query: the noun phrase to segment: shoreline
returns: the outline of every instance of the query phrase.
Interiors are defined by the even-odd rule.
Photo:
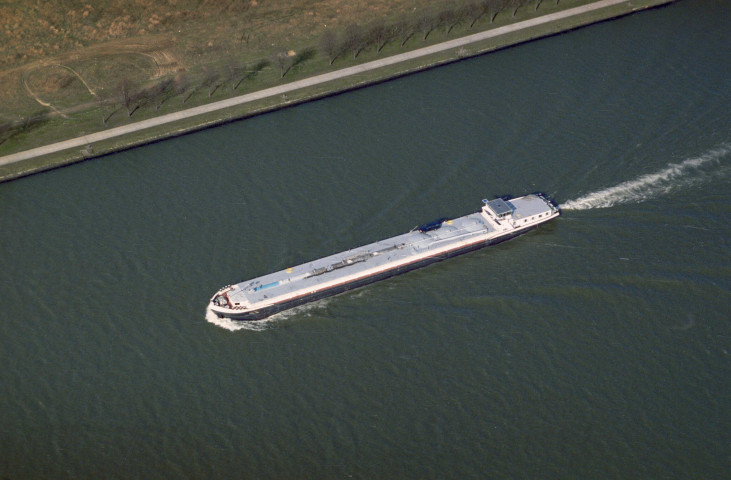
[[[645,0],[636,5],[626,0],[599,0],[599,1],[468,35],[440,43],[326,73],[316,75],[277,86],[124,125],[0,157],[0,182],[7,181],[166,139],[211,127],[376,84],[424,70],[605,21],[621,17],[651,8],[667,5],[678,0]]]

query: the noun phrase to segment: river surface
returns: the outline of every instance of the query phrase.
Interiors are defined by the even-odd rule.
[[[4,478],[269,478],[273,479],[334,478],[561,478],[722,479],[731,471],[731,258],[731,118],[731,1],[689,0],[352,92],[0,185],[0,475]],[[562,217],[520,238],[256,323],[244,324],[206,318],[206,303],[219,287],[400,233],[430,219],[476,212],[482,198],[544,191],[564,208]]]

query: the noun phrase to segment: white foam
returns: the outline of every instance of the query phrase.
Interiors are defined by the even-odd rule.
[[[682,162],[669,165],[658,172],[644,175],[637,178],[606,189],[591,193],[577,199],[568,201],[560,206],[562,210],[582,210],[598,208],[607,208],[618,204],[637,203],[669,193],[674,190],[681,188],[685,188],[702,183],[721,172],[709,172],[703,169],[711,165],[717,165],[731,153],[731,144],[722,144],[721,146],[709,151],[698,157],[688,159]]]
[[[315,309],[321,308],[326,306],[329,299],[324,299],[318,301],[293,308],[276,314],[261,320],[236,320],[225,317],[219,317],[209,309],[206,309],[206,313],[205,317],[208,322],[230,331],[246,330],[253,331],[262,331],[272,327],[274,323],[284,320],[296,315],[306,314]]]
[[[225,317],[219,317],[209,309],[207,309],[205,317],[208,322],[230,331],[246,330],[257,331],[261,331],[267,329],[267,323],[270,322],[270,318],[257,321],[238,321]]]

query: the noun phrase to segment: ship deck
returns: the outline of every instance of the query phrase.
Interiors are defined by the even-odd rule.
[[[229,298],[233,305],[255,304],[277,297],[290,295],[300,291],[315,288],[322,284],[336,282],[375,270],[384,269],[390,264],[399,263],[433,250],[437,250],[454,243],[462,243],[472,239],[478,241],[487,237],[496,230],[478,212],[444,222],[440,228],[426,232],[414,231],[376,242],[256,278],[236,285],[236,289],[229,292]]]
[[[229,307],[235,310],[257,309],[272,304],[349,284],[399,268],[409,269],[411,265],[454,252],[468,250],[481,243],[510,237],[558,215],[558,211],[542,196],[528,195],[508,200],[499,199],[484,201],[485,205],[481,211],[453,219],[435,221],[406,233],[245,281],[226,289]]]

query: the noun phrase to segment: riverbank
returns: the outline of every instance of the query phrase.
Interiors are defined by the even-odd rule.
[[[625,0],[602,0],[596,2],[519,21],[462,37],[322,74],[296,80],[277,86],[175,112],[149,118],[141,121],[88,134],[40,147],[13,153],[0,157],[0,181],[5,181],[193,131],[358,88],[466,58],[633,13],[638,11],[671,3],[676,0],[649,0],[629,2]]]

